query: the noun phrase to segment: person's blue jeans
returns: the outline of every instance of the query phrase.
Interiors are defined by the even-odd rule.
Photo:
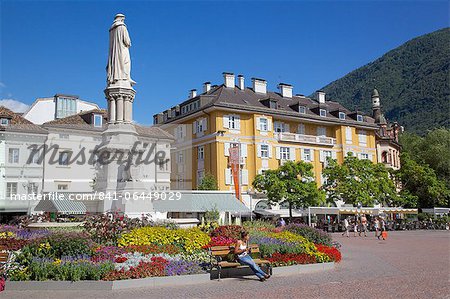
[[[266,273],[260,269],[261,268],[257,265],[249,254],[247,254],[247,255],[241,258],[238,257],[239,264],[240,263],[244,265],[248,265],[252,270],[258,278],[264,278],[266,275]]]

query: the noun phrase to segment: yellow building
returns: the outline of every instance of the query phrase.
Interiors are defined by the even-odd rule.
[[[220,190],[234,190],[229,161],[229,146],[239,146],[241,158],[241,186],[243,194],[252,189],[251,185],[256,175],[268,169],[274,169],[287,160],[297,161],[302,160],[313,164],[317,183],[322,184],[322,170],[326,165],[326,157],[332,157],[340,163],[348,152],[353,152],[357,157],[377,162],[375,139],[375,132],[378,127],[372,118],[357,111],[353,113],[336,102],[325,100],[325,93],[318,91],[316,100],[300,95],[293,95],[291,85],[279,83],[279,92],[267,91],[267,82],[262,79],[252,78],[252,87],[245,87],[244,76],[238,76],[237,86],[234,74],[224,73],[224,83],[214,87],[208,82],[204,83],[203,92],[199,95],[195,90],[191,90],[189,99],[165,111],[154,116],[154,123],[170,131],[176,138],[171,154],[172,163],[171,184],[172,189],[195,189],[205,173],[212,173],[217,179]]]

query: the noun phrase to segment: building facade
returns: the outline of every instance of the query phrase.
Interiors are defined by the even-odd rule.
[[[375,135],[379,127],[372,118],[358,111],[350,111],[337,102],[327,101],[325,93],[318,91],[316,100],[300,95],[294,95],[292,85],[280,83],[278,92],[267,91],[267,82],[262,79],[252,78],[252,87],[246,87],[243,75],[238,77],[237,86],[234,74],[224,72],[224,83],[217,86],[211,86],[210,82],[203,83],[203,93],[197,94],[196,90],[190,90],[189,99],[161,113],[154,115],[154,123],[171,132],[175,137],[172,153],[172,189],[195,189],[205,174],[210,173],[217,178],[219,189],[226,191],[234,189],[231,169],[229,163],[229,147],[239,146],[240,152],[240,181],[243,195],[253,192],[251,185],[257,175],[268,169],[275,169],[285,161],[303,161],[313,164],[316,181],[319,186],[323,183],[322,170],[326,165],[327,157],[335,158],[340,164],[350,151],[359,158],[377,162]]]
[[[99,109],[98,105],[92,102],[82,100],[77,96],[72,95],[56,94],[54,97],[38,98],[23,115],[24,118],[35,124],[41,125],[43,123],[73,115],[74,115],[83,111],[87,111],[95,109]]]
[[[31,145],[35,145],[42,146],[47,138],[47,132],[39,126],[33,124],[19,115],[0,105],[0,208],[0,221],[10,216],[22,214],[32,210],[33,203],[29,197],[34,195],[41,194],[43,186],[42,182],[43,174],[43,164],[39,162],[39,155],[32,155]],[[11,197],[16,194],[21,194],[23,198],[15,199]]]
[[[383,163],[385,166],[396,170],[401,167],[400,160],[401,146],[399,142],[399,135],[404,129],[396,122],[390,123],[385,117],[382,111],[382,105],[381,107],[379,92],[374,88],[372,95],[372,116],[375,122],[378,126],[378,130],[376,132],[376,137],[377,159],[379,163]]]

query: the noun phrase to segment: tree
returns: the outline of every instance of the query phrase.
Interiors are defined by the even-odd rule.
[[[261,174],[257,175],[253,183],[253,187],[260,192],[265,192],[268,198],[270,204],[280,203],[286,201],[289,203],[289,214],[291,220],[292,218],[292,210],[295,206],[297,208],[318,205],[324,202],[324,193],[318,189],[314,179],[313,166],[310,164],[301,161],[297,162],[288,161],[275,170],[268,170]]]
[[[328,158],[327,162],[327,166],[323,171],[325,182],[321,188],[327,193],[329,200],[342,200],[346,203],[356,205],[360,203],[365,206],[372,206],[377,203],[383,203],[389,205],[395,205],[399,200],[393,180],[389,177],[389,172],[383,164],[373,164],[370,160],[362,159],[358,159],[350,153],[344,158],[344,162],[340,165],[334,160]]]
[[[417,197],[417,206],[420,208],[426,208],[442,206],[446,206],[449,204],[450,192],[445,183],[437,178],[435,171],[425,164],[421,164],[412,159],[409,154],[405,152],[401,154],[401,169],[393,172],[394,177],[401,185],[403,194],[409,194]]]
[[[217,180],[212,174],[208,173],[206,173],[204,177],[202,179],[200,183],[197,188],[199,190],[218,190],[218,187]]]
[[[437,177],[446,183],[448,188],[450,188],[450,129],[440,128],[428,132],[424,137],[421,137],[412,133],[403,133],[400,137],[400,142],[403,148],[403,152],[408,153],[409,157],[421,165],[426,164],[435,171]]]

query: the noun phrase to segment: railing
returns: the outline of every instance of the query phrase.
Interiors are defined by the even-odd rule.
[[[287,141],[305,143],[317,144],[326,145],[332,146],[336,144],[336,139],[331,137],[319,136],[307,135],[291,133],[283,132],[284,133],[280,132],[278,133],[274,133],[275,138],[278,140],[283,141]]]

